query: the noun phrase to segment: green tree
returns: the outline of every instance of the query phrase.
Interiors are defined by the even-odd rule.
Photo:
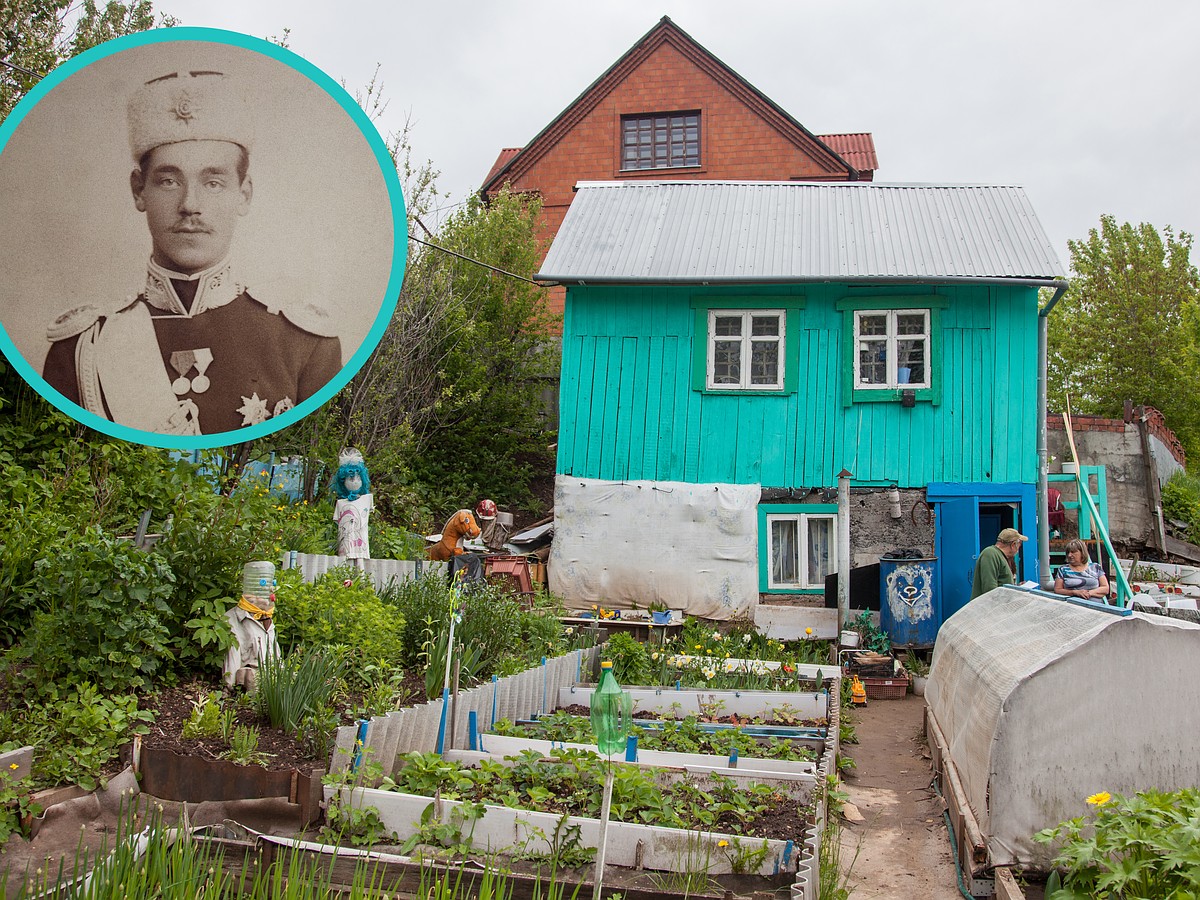
[[[1064,409],[1066,396],[1070,395],[1073,412],[1120,417],[1126,399],[1161,409],[1191,455],[1200,451],[1200,400],[1197,396],[1197,350],[1200,346],[1200,280],[1189,258],[1193,236],[1182,231],[1177,237],[1168,225],[1161,234],[1150,224],[1118,224],[1112,216],[1103,216],[1098,229],[1091,229],[1086,240],[1068,241],[1073,275],[1069,290],[1049,321],[1048,390],[1051,408]]]
[[[372,358],[331,405],[330,413],[339,420],[344,441],[360,447],[385,485],[414,491],[424,499],[410,501],[425,509],[444,511],[490,493],[503,503],[519,503],[528,499],[529,459],[548,444],[541,416],[541,393],[555,374],[556,354],[547,337],[551,323],[542,304],[542,289],[528,281],[540,259],[536,236],[541,208],[536,201],[505,193],[485,205],[476,197],[449,218],[432,242],[445,249],[426,248],[410,260],[394,319]]]
[[[111,0],[100,7],[95,0],[85,0],[81,8],[70,0],[6,0],[0,7],[0,98],[0,119],[5,118],[20,100],[40,79],[65,60],[114,37],[146,30],[155,26],[153,4],[148,0],[133,0],[129,4]],[[173,18],[164,16],[159,24],[166,26],[177,24]]]

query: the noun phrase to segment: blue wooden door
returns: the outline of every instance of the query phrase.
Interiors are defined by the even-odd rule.
[[[979,524],[978,499],[972,496],[942,500],[938,505],[937,534],[937,554],[940,565],[942,620],[946,620],[970,600],[975,566],[979,551]]]

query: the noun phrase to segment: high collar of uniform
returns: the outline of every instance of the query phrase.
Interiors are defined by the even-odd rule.
[[[159,311],[187,317],[194,317],[206,311],[229,304],[244,291],[244,285],[233,276],[231,260],[228,256],[213,267],[191,275],[175,272],[159,265],[152,258],[148,263],[146,283],[143,294],[148,303]],[[189,307],[184,305],[171,281],[197,281],[196,294]]]

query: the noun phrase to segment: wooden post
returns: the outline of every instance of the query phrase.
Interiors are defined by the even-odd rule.
[[[848,470],[844,469],[838,473],[838,623],[838,635],[845,628],[849,618],[850,570],[850,480],[853,476]]]

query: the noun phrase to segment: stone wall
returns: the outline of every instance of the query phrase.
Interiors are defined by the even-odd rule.
[[[915,549],[933,556],[935,531],[932,507],[925,504],[925,491],[920,489],[899,489],[901,516],[897,519],[890,518],[887,488],[852,488],[850,497],[851,515],[851,568],[874,564],[886,553],[899,549]]]
[[[1147,469],[1143,454],[1138,417],[1144,410],[1140,407],[1130,412],[1129,421],[1092,416],[1072,416],[1072,429],[1081,464],[1106,466],[1109,526],[1111,541],[1131,549],[1153,546],[1154,521],[1147,483]],[[1185,459],[1182,448],[1172,432],[1167,428],[1159,411],[1146,407],[1144,411],[1147,417],[1151,454],[1160,486],[1183,467]],[[1054,459],[1049,470],[1052,475],[1061,472],[1061,462],[1072,457],[1060,414],[1052,413],[1047,416],[1047,447]],[[1073,486],[1051,483],[1063,491],[1064,500],[1077,500]]]

